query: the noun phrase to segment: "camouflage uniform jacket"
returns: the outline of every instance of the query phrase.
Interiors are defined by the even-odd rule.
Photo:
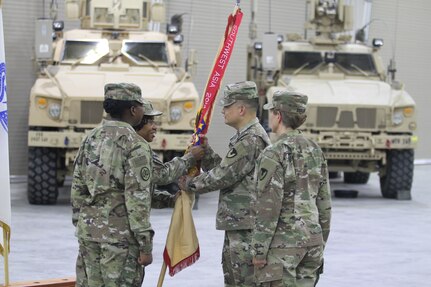
[[[328,176],[327,163],[319,146],[314,142],[303,136],[300,131],[296,130],[283,135],[272,145],[267,147],[259,158],[255,176],[257,188],[257,196],[254,210],[256,215],[252,241],[253,254],[259,259],[265,259],[270,248],[302,247],[320,245],[326,243],[330,229],[331,205],[331,197]]]
[[[73,210],[73,222],[76,227],[77,237],[81,240],[108,243],[138,244],[141,251],[149,254],[152,250],[152,238],[154,233],[149,220],[150,216],[151,200],[152,165],[151,150],[147,142],[140,137],[127,122],[115,121],[105,121],[101,126],[92,130],[82,143],[76,158],[71,193],[71,198]]]
[[[226,156],[222,159],[210,149],[202,161],[202,166],[203,170],[208,171],[194,178],[188,183],[189,190],[201,193],[203,193],[220,189],[219,201],[215,227],[219,230],[234,230],[251,229],[253,225],[254,220],[251,213],[251,203],[252,197],[251,192],[253,188],[253,178],[255,166],[258,157],[263,150],[270,142],[266,132],[256,118],[229,140],[229,150]]]
[[[176,157],[170,161],[165,163],[162,162],[155,152],[152,152],[153,162],[153,179],[152,204],[152,208],[157,208],[174,207],[175,201],[175,195],[173,195],[168,192],[157,189],[156,185],[165,185],[171,183],[175,181],[181,176],[186,174],[189,168],[193,167],[196,162],[194,158],[191,153],[187,153],[182,157]]]

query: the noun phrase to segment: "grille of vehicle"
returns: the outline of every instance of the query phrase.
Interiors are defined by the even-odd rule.
[[[372,129],[376,129],[377,112],[375,108],[357,108],[354,110],[340,110],[336,107],[318,107],[317,112],[317,119],[316,126],[322,128],[351,128]]]
[[[101,101],[82,101],[81,104],[81,114],[80,123],[83,124],[97,124],[101,122],[102,121],[103,113],[103,102]]]

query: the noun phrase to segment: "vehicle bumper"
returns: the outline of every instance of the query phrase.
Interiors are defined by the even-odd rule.
[[[326,132],[322,132],[318,134],[304,133],[307,137],[312,139],[319,144],[322,149],[353,150],[373,150],[377,149],[381,150],[400,149],[412,149],[416,148],[417,142],[417,137],[413,135],[393,135],[389,134],[373,135],[366,133],[352,133],[348,132],[342,133]]]
[[[63,148],[70,148],[75,149],[79,147],[86,134],[85,132],[61,131],[29,131],[28,136],[28,147],[40,147]],[[192,134],[175,134],[157,133],[156,137],[150,145],[153,149],[158,151],[171,150],[184,151],[192,140]]]

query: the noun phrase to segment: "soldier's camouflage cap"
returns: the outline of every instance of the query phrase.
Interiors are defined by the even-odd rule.
[[[163,114],[162,112],[154,109],[152,103],[149,101],[144,99],[143,101],[144,113],[145,116],[158,116]]]
[[[224,92],[223,98],[220,100],[219,104],[224,107],[229,106],[239,100],[257,99],[258,97],[256,84],[251,81],[245,81],[236,83],[227,85],[226,86],[223,92]]]
[[[308,97],[305,95],[298,92],[286,91],[276,91],[273,95],[272,99],[266,104],[262,107],[266,110],[276,109],[282,111],[292,113],[301,114],[305,112],[307,107]]]
[[[105,99],[121,100],[126,101],[136,101],[144,105],[144,101],[142,97],[141,89],[137,85],[129,83],[110,83],[105,85],[104,89]]]

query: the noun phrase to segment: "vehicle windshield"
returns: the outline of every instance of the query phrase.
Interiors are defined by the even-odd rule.
[[[378,74],[371,54],[340,53],[336,52],[335,53],[327,52],[329,56],[325,58],[325,52],[310,52],[286,51],[284,55],[283,66],[283,72],[289,74],[309,74],[314,72],[325,65],[324,64],[332,63],[344,73],[354,75],[363,75],[368,76]]]
[[[146,65],[155,66],[155,63],[160,64],[167,64],[168,62],[166,47],[164,42],[136,42],[124,41],[122,48],[122,53],[128,57],[134,62],[141,65]]]
[[[335,63],[339,64],[342,68],[346,69],[349,73],[353,73],[358,74],[356,73],[377,74],[376,69],[372,58],[370,54],[362,54],[340,53],[335,53]]]
[[[101,58],[109,53],[109,46],[107,40],[65,40],[64,45],[62,58],[62,62],[65,63],[78,64],[76,63],[85,64],[93,64]]]
[[[321,63],[323,62],[322,56],[320,52],[305,52],[289,51],[285,52],[284,59],[284,63],[283,67],[286,72],[289,73],[297,71],[306,73],[313,69]]]

